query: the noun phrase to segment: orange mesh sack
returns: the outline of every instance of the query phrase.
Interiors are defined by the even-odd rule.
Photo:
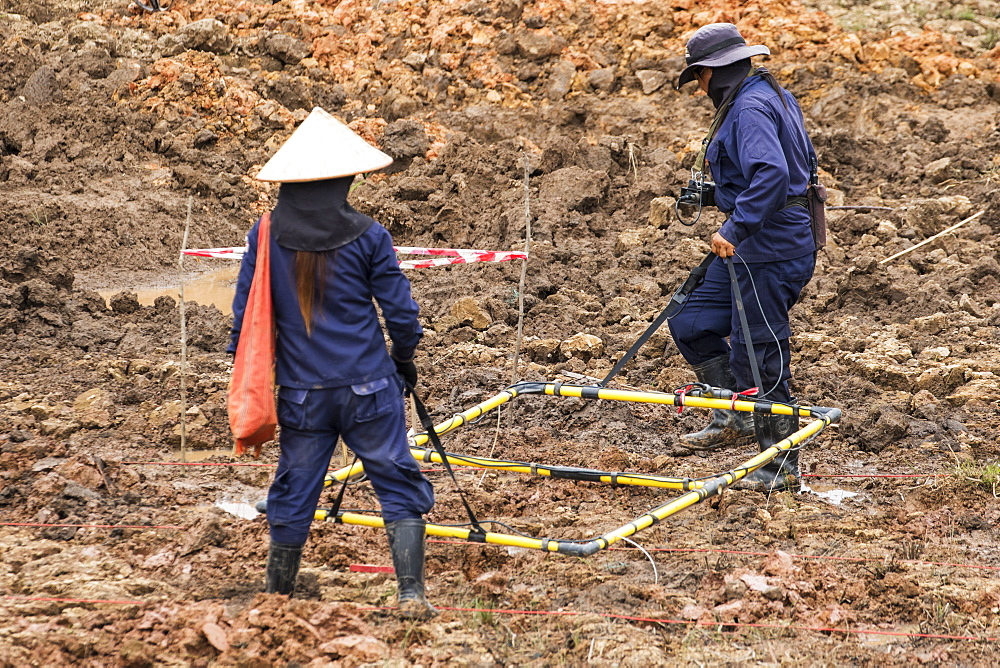
[[[234,455],[242,455],[251,447],[255,458],[259,457],[263,443],[274,439],[277,423],[274,375],[275,351],[275,329],[270,278],[269,247],[269,214],[263,214],[259,228],[256,261],[235,356],[233,372],[227,399],[227,406],[231,430],[235,439]]]

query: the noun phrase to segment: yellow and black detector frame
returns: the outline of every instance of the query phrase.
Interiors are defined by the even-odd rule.
[[[521,382],[435,426],[435,433],[442,435],[479,420],[487,413],[520,396],[541,395],[715,409],[726,409],[763,414],[790,415],[811,420],[790,435],[732,470],[697,479],[548,465],[445,453],[450,465],[515,472],[571,480],[680,490],[685,493],[641,515],[625,525],[592,539],[576,540],[541,538],[490,532],[481,533],[472,529],[428,523],[426,529],[428,535],[540,550],[574,556],[589,556],[708,498],[721,494],[727,487],[786,452],[799,448],[841,417],[841,409],[798,405],[745,398],[729,390],[698,385],[690,386],[687,392],[670,393],[612,389],[550,381],[546,382]],[[315,519],[371,527],[384,527],[381,517],[321,508],[316,510]],[[418,462],[443,463],[437,450],[426,446],[430,441],[429,433],[423,432],[412,435],[410,452]],[[360,460],[327,475],[327,486],[362,473],[364,469]]]

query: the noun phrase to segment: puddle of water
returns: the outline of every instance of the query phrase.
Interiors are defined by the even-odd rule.
[[[184,294],[185,302],[195,302],[202,305],[213,305],[225,314],[230,315],[235,288],[235,281],[238,275],[239,264],[235,263],[218,270],[200,274],[184,283]],[[165,295],[179,301],[180,295],[179,284],[169,286],[156,286],[131,289],[136,293],[139,303],[150,307],[158,297]],[[120,292],[121,288],[97,291],[108,302],[112,296]]]
[[[859,496],[859,493],[834,488],[830,486],[818,484],[812,487],[802,484],[801,491],[810,493],[819,497],[835,505],[841,505],[845,499]]]

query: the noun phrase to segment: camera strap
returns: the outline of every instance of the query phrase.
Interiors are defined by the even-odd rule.
[[[725,119],[732,105],[739,93],[752,77],[757,76],[761,76],[766,70],[759,69],[749,73],[744,80],[720,106],[716,113],[710,126],[707,135],[703,140],[694,164],[694,168],[699,175],[704,175],[707,166],[706,161],[707,148]]]

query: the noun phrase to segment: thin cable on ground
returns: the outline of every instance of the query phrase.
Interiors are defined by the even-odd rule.
[[[654,576],[654,584],[658,584],[658,571],[654,560],[651,555],[646,549],[636,542],[629,538],[623,536],[623,540],[628,543],[633,545],[645,555],[651,564]]]
[[[772,556],[773,553],[754,551],[715,549],[711,548],[645,548],[644,551],[656,553],[702,553],[727,554],[749,556]],[[788,554],[793,559],[823,560],[853,562],[857,563],[875,561],[884,561],[888,555],[877,557],[852,557],[829,555]],[[986,565],[928,561],[905,559],[897,562],[926,566],[949,567],[1000,571],[1000,566],[990,566]],[[427,543],[466,545],[483,545],[470,541],[448,540],[428,538]],[[610,546],[604,551],[631,551],[635,548],[619,547]]]

